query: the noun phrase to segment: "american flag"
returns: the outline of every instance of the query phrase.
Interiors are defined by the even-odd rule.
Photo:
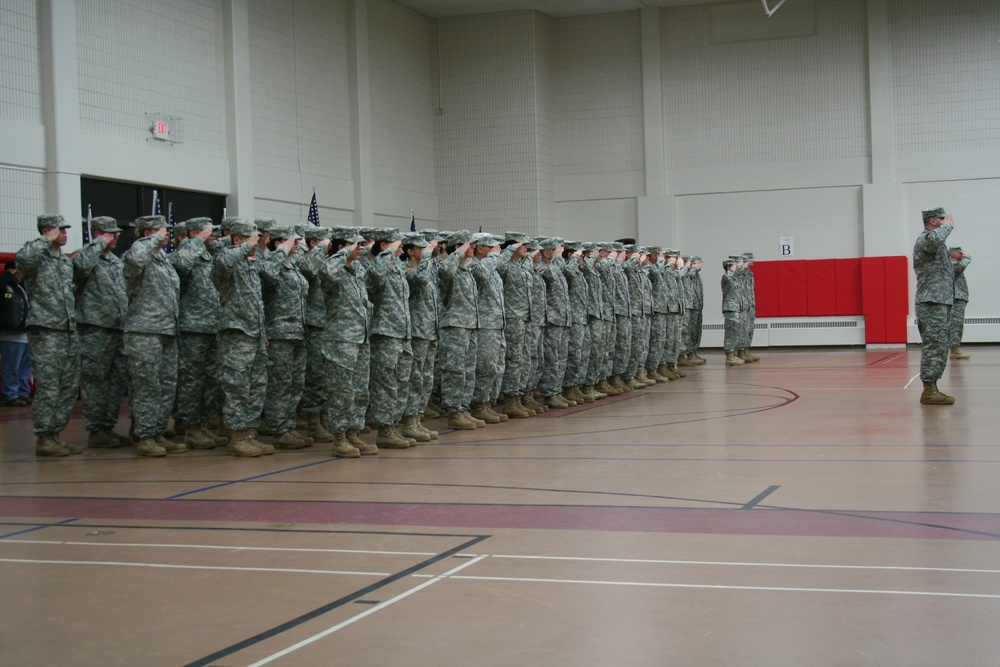
[[[162,215],[162,209],[158,195],[157,190],[153,190],[152,211],[152,215]]]
[[[87,214],[87,218],[82,230],[83,242],[83,246],[89,244],[91,240],[90,233],[90,227],[92,219],[92,213],[91,206],[92,205],[88,204]]]
[[[172,252],[174,249],[174,241],[173,236],[175,223],[174,213],[172,203],[171,201],[168,205],[168,234],[166,248],[166,252]]]
[[[319,217],[317,200],[315,190],[314,190],[311,201],[307,218],[308,222],[316,226],[320,226],[320,221]]]
[[[412,209],[411,208],[411,213],[410,232],[416,232],[417,230],[416,226],[414,210]]]

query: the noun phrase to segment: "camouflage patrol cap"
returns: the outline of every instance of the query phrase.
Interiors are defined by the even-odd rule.
[[[479,232],[472,235],[471,239],[471,243],[476,246],[481,246],[492,247],[498,245],[502,242],[501,239],[490,233],[483,232]]]
[[[220,223],[219,228],[224,231],[230,230],[232,225],[233,224],[242,220],[242,219],[237,216],[227,216],[222,219]]]
[[[371,236],[376,242],[380,241],[390,243],[400,240],[401,236],[400,231],[396,228],[376,228]]]
[[[331,229],[327,227],[309,225],[304,227],[302,234],[303,238],[307,240],[316,240],[331,239]]]
[[[427,241],[436,241],[439,234],[438,230],[429,228],[424,229],[409,233],[418,233],[422,235]]]
[[[657,246],[645,246],[642,251],[648,254],[658,254],[656,255],[662,254],[663,251],[661,247]]]
[[[597,250],[609,252],[613,251],[613,242],[598,242],[594,244]]]
[[[518,232],[509,231],[505,233],[504,238],[505,241],[511,243],[519,243],[526,244],[532,239],[526,234]]]
[[[620,252],[625,250],[625,246],[621,242],[615,241],[611,243],[611,248],[613,252]]]
[[[354,229],[356,232],[367,240],[370,239],[374,239],[374,235],[378,230],[378,228],[372,227],[359,227]]]
[[[135,222],[135,230],[138,235],[145,231],[150,230],[154,230],[164,228],[167,226],[166,219],[161,215],[155,215],[151,216],[145,216],[137,218]]]
[[[932,218],[944,218],[947,214],[944,208],[940,207],[928,209],[922,211],[922,218],[924,222]]]
[[[70,223],[66,222],[62,215],[54,214],[41,214],[37,216],[37,228],[40,230],[46,228],[67,228],[72,226]]]
[[[754,253],[750,252],[745,252],[741,254],[741,257],[748,259],[754,259]]]
[[[544,250],[554,250],[563,245],[564,241],[561,237],[542,237],[539,241],[540,248]]]
[[[581,243],[581,249],[585,252],[592,252],[597,250],[598,243],[588,241]]]
[[[262,233],[267,232],[271,232],[277,225],[277,221],[270,218],[256,218],[253,223],[258,231]]]
[[[418,232],[410,232],[402,235],[401,239],[404,246],[412,246],[424,248],[430,246],[430,241],[428,241],[424,233]]]
[[[626,252],[633,253],[638,251],[638,247],[633,243],[629,244],[624,244],[623,248]]]
[[[425,229],[424,233],[429,240],[433,240],[441,244],[446,244],[447,241],[452,232],[448,231],[438,231],[432,235]]]
[[[949,252],[964,252],[961,246],[955,246],[949,248]]]
[[[467,230],[459,230],[449,234],[446,241],[447,245],[452,246],[459,246],[470,242],[472,238],[472,233]]]
[[[583,241],[566,241],[562,244],[564,251],[574,252],[582,249]]]
[[[91,220],[91,229],[92,233],[119,233],[123,230],[117,225],[117,222],[114,218],[106,216],[99,216]]]
[[[335,226],[330,228],[329,233],[329,238],[347,243],[363,243],[367,240],[365,235],[361,233],[361,228],[346,226]]]
[[[236,236],[249,238],[258,232],[254,224],[247,220],[243,219],[238,219],[238,220],[230,224],[230,232],[231,236]]]
[[[281,242],[290,239],[298,239],[302,238],[295,230],[293,227],[274,227],[270,229],[269,233],[272,240]]]
[[[214,225],[210,217],[196,217],[183,222],[176,226],[179,228],[183,226],[185,233],[191,231],[202,231],[206,229],[215,229],[219,226]]]

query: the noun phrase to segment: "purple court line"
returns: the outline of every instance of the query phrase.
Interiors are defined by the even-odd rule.
[[[464,528],[478,530],[521,529],[609,531],[669,533],[935,539],[1000,540],[1000,514],[810,510],[759,506],[751,511],[737,509],[669,508],[560,505],[522,505],[500,504],[324,502],[46,498],[0,497],[0,515],[26,517],[86,516],[91,519],[114,519],[219,522],[296,523]]]

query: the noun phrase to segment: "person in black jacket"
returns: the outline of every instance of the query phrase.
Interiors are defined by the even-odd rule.
[[[4,407],[21,407],[30,405],[31,401],[28,381],[33,370],[28,348],[26,325],[29,305],[27,296],[15,261],[9,261],[0,277],[0,373],[3,379],[2,385],[3,403]]]

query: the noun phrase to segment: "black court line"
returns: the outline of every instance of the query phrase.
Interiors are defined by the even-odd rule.
[[[207,667],[217,660],[231,655],[303,624],[342,606],[357,600],[388,585],[488,539],[490,535],[480,535],[458,546],[448,550],[361,589],[272,628],[222,649],[185,665],[185,667]]]
[[[752,509],[771,494],[780,488],[780,485],[772,485],[763,491],[747,503],[740,509]]]

